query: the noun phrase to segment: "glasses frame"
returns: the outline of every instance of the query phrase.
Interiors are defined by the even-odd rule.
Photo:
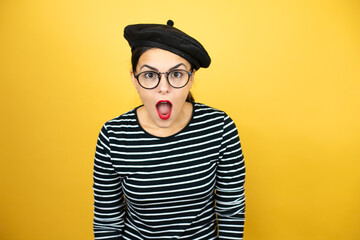
[[[160,83],[161,79],[161,75],[164,74],[166,75],[166,79],[170,86],[174,88],[179,89],[185,87],[188,83],[192,74],[193,73],[186,71],[188,70],[179,69],[175,69],[168,72],[164,72],[148,71],[141,72],[138,74],[133,76],[137,79],[137,80],[139,84],[142,88],[150,90],[151,89],[155,89]],[[188,73],[188,78],[186,82],[183,86],[179,87],[176,87],[171,84],[169,80],[169,74],[175,71],[183,71],[187,73]],[[147,88],[141,85],[139,78],[140,75],[144,73],[153,73],[157,74],[158,78],[158,82],[155,86],[151,88]]]

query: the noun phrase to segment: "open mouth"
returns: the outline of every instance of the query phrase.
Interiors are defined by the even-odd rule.
[[[166,100],[159,100],[156,105],[156,109],[158,114],[161,119],[166,120],[169,118],[170,118],[172,110],[172,103],[170,101]]]

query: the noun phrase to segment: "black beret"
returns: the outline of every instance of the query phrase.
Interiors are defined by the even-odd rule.
[[[160,24],[139,24],[129,25],[125,27],[124,32],[124,37],[128,42],[130,46],[132,51],[136,48],[141,47],[154,47],[163,49],[169,51],[178,55],[185,59],[192,64],[197,71],[200,67],[207,68],[210,64],[211,60],[207,52],[201,44],[195,39],[183,32],[173,26],[173,21],[169,20],[166,25]]]

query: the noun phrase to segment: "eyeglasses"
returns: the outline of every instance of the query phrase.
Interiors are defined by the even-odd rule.
[[[166,74],[166,78],[169,84],[174,88],[181,88],[187,85],[192,74],[192,73],[185,70],[178,69],[176,70],[172,70],[168,72],[162,72],[148,71],[142,72],[136,75],[135,76],[140,86],[144,88],[145,89],[152,89],[156,88],[159,84],[161,79],[161,74]]]

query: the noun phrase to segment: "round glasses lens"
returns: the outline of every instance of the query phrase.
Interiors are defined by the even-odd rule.
[[[146,72],[144,72],[139,75],[138,78],[140,85],[145,88],[152,88],[156,87],[159,81],[159,78],[156,72],[148,71]]]
[[[168,78],[169,82],[173,87],[178,88],[184,87],[187,83],[189,79],[189,75],[187,71],[183,70],[174,70],[170,72],[169,73]]]

